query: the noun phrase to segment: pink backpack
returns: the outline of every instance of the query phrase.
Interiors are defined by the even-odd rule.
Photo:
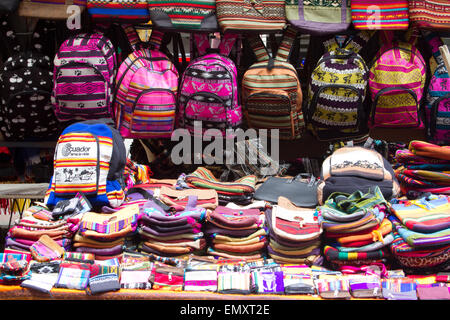
[[[116,91],[113,108],[116,126],[124,138],[170,138],[175,126],[176,100],[179,76],[175,65],[163,52],[159,51],[162,37],[161,33],[154,30],[151,38],[152,49],[144,48],[139,48],[140,40],[133,26],[129,25],[123,27],[134,50],[123,62],[119,68],[116,80]]]
[[[372,103],[372,108],[369,123],[371,128],[377,127],[388,128],[423,128],[424,124],[421,118],[420,103],[423,97],[426,78],[426,64],[419,50],[415,47],[414,43],[418,36],[417,31],[413,28],[413,32],[408,42],[393,40],[393,33],[390,31],[381,33],[384,37],[384,44],[376,56],[369,73],[369,88],[371,93]]]
[[[52,102],[54,107],[56,117],[61,121],[95,119],[112,117],[111,107],[112,99],[111,99],[116,71],[116,53],[112,42],[101,33],[92,33],[90,34],[80,34],[72,36],[63,42],[55,56],[54,64]]]
[[[206,53],[209,48],[209,41],[207,35],[203,34],[194,34],[195,41],[200,56],[191,62],[187,67],[184,72],[180,83],[178,99],[178,126],[189,130],[191,134],[194,133],[194,121],[201,121],[203,131],[211,128],[218,129],[225,133],[226,129],[235,129],[242,123],[242,111],[239,99],[237,72],[235,64],[228,56],[238,36],[230,34],[225,34],[221,40],[218,48],[220,53]]]

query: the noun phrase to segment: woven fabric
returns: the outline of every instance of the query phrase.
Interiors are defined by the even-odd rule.
[[[143,48],[134,50],[122,63],[119,67],[116,79],[116,93],[115,100],[113,105],[116,125],[123,137],[128,138],[169,138],[175,125],[176,98],[178,86],[178,72],[173,62],[160,50]],[[126,32],[132,44],[132,38],[137,36],[134,30]]]
[[[428,233],[424,233],[413,231],[407,228],[399,221],[397,217],[391,215],[388,218],[392,223],[395,229],[402,238],[411,246],[417,248],[422,247],[435,247],[444,246],[450,244],[450,229],[448,228],[441,230],[433,232]]]
[[[217,292],[217,281],[218,276],[216,270],[186,270],[184,276],[184,291],[206,291]]]
[[[149,13],[156,27],[167,27],[182,31],[183,30],[204,30],[207,26],[206,30],[215,26],[217,29],[217,22],[215,18],[216,5],[214,0],[201,0],[177,2],[164,0],[147,0]],[[206,23],[208,19],[213,19],[213,22]]]
[[[217,13],[217,17],[219,25],[224,32],[232,30],[236,31],[249,30],[267,31],[282,30],[286,24],[285,15],[285,0],[258,0],[254,1],[246,0],[216,0]]]
[[[370,123],[370,127],[399,128],[411,127],[416,128],[423,128],[423,122],[418,109],[424,93],[424,88],[426,80],[426,71],[427,65],[417,47],[411,43],[405,42],[388,41],[383,44],[378,53],[370,70],[369,79],[369,85],[372,101],[372,107]]]
[[[90,273],[90,266],[86,264],[81,264],[69,263],[63,262],[65,263],[61,263],[57,281],[55,284],[55,287],[81,290],[85,290],[88,285]]]
[[[140,22],[144,23],[149,21],[150,19],[148,8],[147,0],[111,0],[107,1],[103,0],[86,0],[86,4],[88,12],[93,20],[102,21],[104,20],[109,21],[138,23]]]
[[[289,63],[288,59],[292,45],[296,38],[297,32],[298,31],[289,26],[283,33],[283,38],[276,55],[273,55],[273,67],[269,67],[269,60],[271,59],[264,44],[259,36],[249,37],[250,44],[257,58],[257,62],[250,67],[245,73],[242,80],[242,96],[245,116],[249,127],[256,129],[279,129],[279,139],[286,140],[299,139],[303,133],[305,125],[302,110],[303,95],[300,82],[294,66]]]
[[[408,29],[409,23],[408,0],[396,0],[387,2],[378,0],[351,0],[352,23],[356,29],[383,30],[404,30]]]
[[[339,45],[335,37],[329,39],[324,42],[325,53],[319,60],[311,75],[311,80],[308,87],[308,108],[306,112],[308,127],[319,140],[331,141],[349,138],[361,137],[366,134],[366,128],[364,124],[363,102],[367,92],[368,68],[364,60],[359,54],[360,49],[371,39],[372,32],[360,31],[355,37],[347,39],[343,45]]]
[[[448,30],[450,25],[450,3],[445,0],[409,0],[409,12],[411,23],[421,28],[436,29]]]
[[[423,197],[415,200],[395,201],[391,206],[392,211],[404,226],[411,230],[425,233],[434,232],[445,229],[450,228],[450,197],[443,195],[436,195],[428,197]]]
[[[214,176],[211,171],[203,167],[200,167],[190,174],[186,176],[185,180],[187,184],[194,188],[207,189],[214,189],[220,194],[236,195],[250,193],[250,194],[254,193],[255,189],[256,181],[256,176],[252,175],[247,176],[240,178],[233,182],[222,182],[218,180]]]
[[[338,33],[347,30],[351,22],[351,9],[349,0],[334,0],[320,1],[298,0],[288,0],[286,3],[286,18],[288,22],[305,33],[319,34]]]

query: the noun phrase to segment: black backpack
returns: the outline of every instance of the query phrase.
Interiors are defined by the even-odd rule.
[[[9,41],[5,44],[13,47],[9,50],[12,54],[4,63],[0,75],[0,93],[1,97],[0,106],[0,130],[5,140],[14,141],[32,140],[32,141],[56,138],[60,130],[58,121],[55,116],[51,102],[51,97],[53,78],[53,63],[49,56],[41,53],[41,49],[46,47],[43,45],[39,46],[37,42],[39,38],[38,28],[32,34],[32,45],[26,50],[20,51],[16,49],[21,47],[16,42]],[[11,37],[11,30],[6,36],[10,39],[15,39],[18,37]],[[2,26],[6,25],[4,20]]]

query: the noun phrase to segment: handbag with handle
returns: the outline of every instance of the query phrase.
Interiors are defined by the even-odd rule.
[[[300,174],[293,178],[273,177],[268,178],[256,191],[254,195],[254,199],[268,201],[273,203],[277,203],[280,196],[284,196],[297,206],[302,207],[314,207],[318,204],[317,191],[318,181],[313,177],[304,174]]]
[[[351,11],[350,0],[333,0],[321,1],[299,0],[286,0],[286,4],[285,8],[287,21],[295,27],[304,32],[314,34],[327,34],[331,33],[335,34],[347,30],[351,23]]]
[[[85,9],[86,5],[86,0],[52,0],[50,4],[48,0],[21,0],[18,10],[18,15],[24,17],[31,18],[35,18],[57,20],[61,20],[68,19],[72,14],[71,10],[68,13],[68,8],[73,5],[79,6],[80,10],[80,14]]]

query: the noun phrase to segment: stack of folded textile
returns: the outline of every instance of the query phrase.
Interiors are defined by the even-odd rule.
[[[73,243],[74,251],[80,253],[90,253],[94,255],[96,260],[106,260],[114,258],[120,258],[123,252],[123,247],[126,237],[135,232],[137,228],[139,213],[139,205],[134,204],[112,213],[104,213],[86,212],[83,216],[80,223],[80,227],[73,239]]]
[[[404,268],[405,272],[413,272],[424,271],[428,272],[450,270],[450,196],[444,195],[428,194],[414,200],[409,200],[395,199],[391,200],[391,206],[392,214],[388,217],[392,223],[394,231],[394,240],[390,246],[391,251],[394,257],[400,264]]]
[[[253,175],[244,176],[234,181],[230,182],[219,181],[209,170],[203,167],[200,167],[190,174],[183,176],[178,179],[177,186],[181,188],[208,189],[212,189],[217,191],[218,195],[219,204],[224,205],[230,202],[242,205],[246,205],[251,203],[256,189],[255,188],[257,180],[257,177]]]
[[[317,207],[322,227],[324,231],[324,255],[327,261],[336,266],[370,264],[376,262],[384,262],[388,255],[388,246],[393,240],[392,226],[387,218],[388,210],[388,205],[379,188],[377,186],[365,194],[358,191],[352,194],[334,193],[330,196],[323,206]]]
[[[270,239],[268,247],[268,255],[278,263],[294,263],[311,265],[319,261],[321,248],[321,238],[322,231],[316,210],[311,208],[301,208],[296,206],[286,198],[279,196],[278,204],[273,206],[272,210],[267,210],[266,215],[266,219],[269,230]]]
[[[234,206],[219,206],[214,210],[207,213],[205,225],[205,234],[209,242],[207,253],[212,256],[230,259],[238,259],[247,260],[263,258],[265,255],[265,251],[267,244],[267,231],[265,228],[265,206],[264,202],[258,202],[252,205],[244,207]]]
[[[165,257],[178,257],[193,253],[202,253],[206,245],[202,230],[202,222],[205,217],[207,209],[196,206],[196,197],[190,197],[183,211],[169,212],[165,211],[158,203],[153,200],[148,200],[142,209],[142,214],[139,220],[139,230],[140,242],[138,247],[140,251]]]
[[[76,217],[72,217],[58,220],[53,220],[52,212],[40,205],[33,205],[24,211],[22,218],[15,222],[15,225],[7,232],[5,247],[18,250],[29,252],[32,245],[44,235],[49,237],[65,250],[70,250],[73,236],[78,230],[80,219]]]
[[[408,149],[401,149],[396,152],[396,162],[395,173],[401,187],[402,192],[406,194],[411,191],[416,192],[430,192],[440,194],[450,194],[450,146],[440,146],[421,141],[411,141],[409,145]]]

